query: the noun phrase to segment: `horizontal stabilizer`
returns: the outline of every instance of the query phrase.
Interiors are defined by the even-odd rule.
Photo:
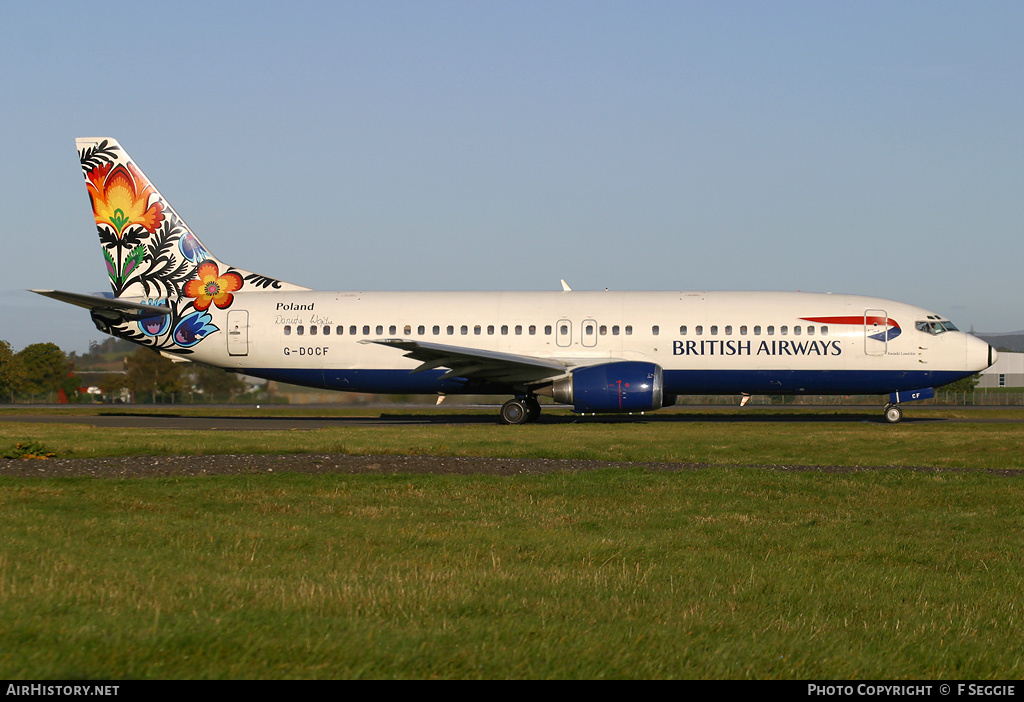
[[[163,305],[151,305],[118,298],[108,298],[103,296],[82,294],[55,290],[33,289],[32,292],[64,302],[91,310],[107,310],[124,315],[126,319],[138,319],[154,317],[163,314],[171,314],[171,308]]]

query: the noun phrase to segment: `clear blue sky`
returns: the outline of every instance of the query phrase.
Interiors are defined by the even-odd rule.
[[[5,2],[0,9],[0,105],[6,145],[0,173],[3,254],[0,258],[0,337],[18,348],[50,340],[68,351],[100,338],[84,311],[24,292],[27,287],[90,292],[106,290],[104,267],[73,142],[76,136],[116,137],[211,250],[232,265],[313,287],[331,289],[558,289],[562,277],[576,289],[793,289],[877,295],[925,306],[979,331],[1024,330],[1024,2],[924,2],[641,2],[495,2],[206,2]]]

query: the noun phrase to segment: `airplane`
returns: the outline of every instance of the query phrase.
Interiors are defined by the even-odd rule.
[[[581,413],[642,413],[673,405],[680,394],[735,394],[745,402],[756,394],[888,394],[883,420],[895,423],[903,417],[902,402],[934,397],[934,388],[977,373],[994,363],[997,352],[982,340],[958,330],[947,318],[916,306],[873,297],[829,293],[716,291],[575,291],[563,279],[561,291],[475,292],[319,291],[234,267],[218,258],[197,237],[114,138],[78,138],[76,142],[112,292],[89,295],[48,289],[33,292],[87,309],[99,331],[148,347],[175,361],[195,361],[263,379],[318,388],[369,393],[437,394],[440,400],[454,394],[512,395],[500,408],[501,422],[514,425],[537,420],[544,395]]]

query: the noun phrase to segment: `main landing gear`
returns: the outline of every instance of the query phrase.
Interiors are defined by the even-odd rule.
[[[501,419],[504,424],[514,425],[537,421],[541,411],[539,402],[536,397],[532,395],[517,397],[504,403],[501,409]]]
[[[884,408],[883,413],[884,419],[889,423],[897,423],[901,421],[903,414],[901,407],[897,404],[887,403]]]

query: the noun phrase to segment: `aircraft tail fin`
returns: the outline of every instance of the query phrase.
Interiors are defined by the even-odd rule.
[[[111,138],[77,138],[76,142],[102,248],[108,276],[115,298],[136,297],[172,299],[186,294],[186,285],[194,289],[212,279],[225,294],[240,289],[302,290],[306,288],[228,266],[210,252],[141,171],[117,141]]]

